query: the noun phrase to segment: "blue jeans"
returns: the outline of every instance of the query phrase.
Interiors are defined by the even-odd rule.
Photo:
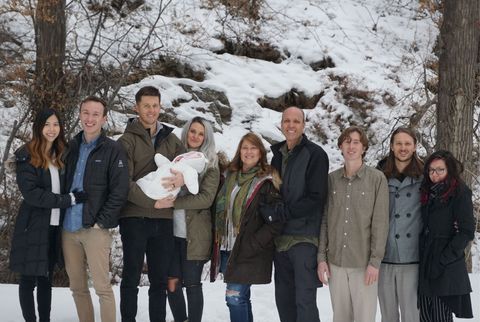
[[[226,302],[230,312],[230,322],[253,322],[253,318],[250,297],[250,284],[243,284],[227,283],[226,292]]]
[[[253,322],[253,318],[251,306],[250,295],[250,284],[243,284],[227,283],[226,290],[226,302],[230,312],[230,322]],[[220,272],[225,274],[228,258],[230,254],[230,251],[220,251]]]
[[[227,263],[230,253],[230,251],[226,251],[222,250],[221,252],[220,250],[220,263],[219,272],[223,273],[225,275]]]

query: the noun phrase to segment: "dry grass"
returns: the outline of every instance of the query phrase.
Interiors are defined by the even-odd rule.
[[[208,7],[213,8],[219,5],[224,5],[229,11],[231,15],[244,17],[249,19],[256,20],[260,18],[260,14],[259,13],[261,5],[264,0],[206,0]]]

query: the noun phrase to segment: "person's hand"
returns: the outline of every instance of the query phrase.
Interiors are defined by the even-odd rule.
[[[85,203],[88,199],[88,194],[84,191],[73,191],[72,193],[74,196],[75,200],[75,204],[80,204]]]
[[[280,222],[284,222],[286,221],[284,208],[284,204],[282,201],[278,201],[278,202],[272,205],[262,202],[259,203],[259,211],[263,218],[265,222],[269,223]]]
[[[370,285],[374,284],[378,279],[379,271],[380,270],[370,265],[368,265],[366,270],[365,273],[365,285],[369,286]]]
[[[268,193],[262,194],[262,198],[260,199],[259,206],[259,211],[263,218],[266,223],[282,222],[282,223],[286,222],[289,217],[287,208],[282,198],[279,193],[275,193],[271,192],[273,193]]]
[[[459,231],[459,226],[457,221],[455,220],[453,223],[454,230],[457,234]]]
[[[168,191],[172,191],[184,185],[184,181],[183,174],[179,171],[173,169],[169,169],[172,174],[172,176],[168,177],[162,179],[162,186]]]
[[[330,273],[329,268],[327,262],[323,261],[322,261],[318,263],[317,269],[317,273],[318,277],[320,280],[324,285],[328,285],[328,281],[330,277]]]
[[[154,207],[154,208],[159,209],[172,208],[174,204],[175,198],[174,196],[170,195],[166,197],[161,199],[156,200]]]

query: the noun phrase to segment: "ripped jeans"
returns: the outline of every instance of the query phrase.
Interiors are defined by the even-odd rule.
[[[253,322],[253,318],[250,297],[250,284],[243,284],[227,283],[226,290],[226,302],[230,312],[230,322]]]

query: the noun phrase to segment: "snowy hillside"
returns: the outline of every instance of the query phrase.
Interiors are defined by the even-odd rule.
[[[229,124],[220,124],[211,111],[207,110],[206,117],[217,123],[219,148],[225,150],[231,155],[238,137],[248,130],[254,130],[270,140],[281,140],[282,136],[278,129],[280,113],[261,106],[258,102],[263,98],[277,98],[292,91],[311,97],[318,95],[319,101],[307,111],[307,132],[316,141],[325,147],[331,159],[332,169],[337,168],[341,158],[335,143],[342,128],[351,124],[365,125],[372,139],[373,148],[366,158],[374,163],[385,150],[383,142],[393,128],[408,121],[413,112],[411,105],[424,102],[423,91],[424,65],[433,60],[432,47],[438,31],[431,17],[418,8],[415,1],[293,1],[283,0],[267,1],[261,11],[262,19],[253,26],[240,19],[226,18],[229,29],[219,22],[219,9],[210,11],[199,5],[199,1],[178,1],[166,10],[172,14],[167,17],[166,25],[172,26],[168,44],[180,60],[205,73],[205,80],[200,82],[156,76],[151,77],[121,90],[121,96],[131,100],[138,87],[149,83],[162,88],[164,108],[172,108],[177,117],[184,120],[196,115],[204,115],[205,102],[195,100],[179,84],[224,92],[233,111]],[[281,53],[280,63],[259,60],[228,54],[215,54],[223,44],[218,40],[221,36],[245,41],[267,42]],[[188,34],[178,33],[188,27]],[[311,68],[323,63],[322,69]],[[173,108],[176,101],[185,101]]]
[[[208,7],[209,1],[191,0],[180,0],[170,2],[150,1],[129,15],[129,20],[120,21],[118,17],[107,18],[98,33],[98,45],[93,50],[93,55],[104,55],[103,63],[118,66],[133,54],[140,41],[150,35],[148,39],[152,57],[168,54],[203,75],[203,80],[157,76],[148,77],[120,90],[116,105],[129,108],[133,105],[133,95],[139,87],[148,84],[160,87],[163,95],[162,105],[180,120],[185,120],[195,115],[202,115],[216,123],[218,134],[218,147],[231,155],[238,138],[249,129],[261,134],[269,141],[283,139],[278,127],[280,113],[264,107],[259,103],[285,96],[292,98],[285,103],[296,102],[295,96],[303,96],[307,102],[307,132],[311,138],[324,146],[331,158],[332,170],[338,166],[341,158],[334,144],[342,128],[351,124],[363,125],[367,127],[373,145],[367,159],[374,163],[385,150],[385,140],[392,129],[400,124],[406,124],[413,113],[411,105],[423,103],[424,65],[436,60],[431,51],[438,31],[430,14],[421,10],[416,1],[406,0],[333,1],[327,0],[267,0],[261,7],[259,20],[253,21],[232,15],[222,6]],[[72,1],[68,7],[69,16],[68,51],[74,56],[86,51],[95,33],[91,24],[85,17],[85,9]],[[275,62],[230,55],[225,45],[231,42],[270,46],[277,55]],[[224,93],[231,109],[231,119],[219,118],[208,102],[185,90],[187,87],[203,91],[207,89]],[[5,138],[16,114],[14,110],[25,106],[20,100],[14,108],[0,110],[2,125],[1,135]],[[32,34],[31,22],[24,18],[11,21],[12,27],[26,34]],[[113,113],[111,118],[114,122],[117,133],[123,131],[124,117]],[[123,36],[124,41],[104,52],[102,47]],[[162,9],[161,22],[153,31],[149,27]],[[0,150],[5,144],[0,139]]]

